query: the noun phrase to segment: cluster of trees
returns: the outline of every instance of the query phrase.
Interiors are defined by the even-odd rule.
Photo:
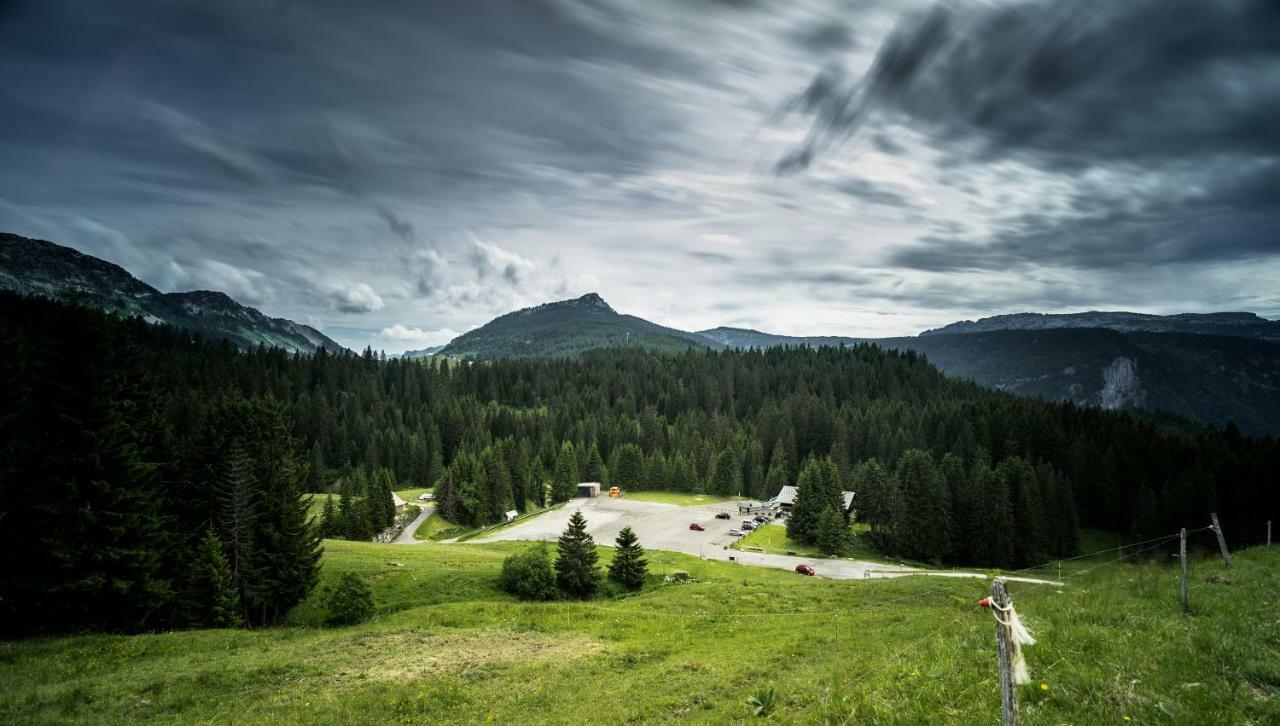
[[[282,404],[269,395],[246,395],[226,389],[179,400],[151,366],[156,350],[143,329],[83,308],[4,296],[0,300],[0,431],[0,629],[19,632],[68,628],[126,629],[274,624],[315,586],[320,548],[303,500],[306,472]]]
[[[0,448],[0,606],[8,623],[78,623],[112,628],[166,626],[198,621],[182,603],[204,532],[216,535],[236,585],[238,611],[249,624],[272,622],[313,583],[317,541],[298,494],[329,491],[344,472],[388,470],[402,486],[438,486],[443,514],[458,523],[495,523],[507,509],[525,510],[570,497],[579,479],[624,487],[771,497],[817,459],[840,489],[862,492],[854,480],[873,458],[894,474],[888,501],[921,502],[921,492],[949,491],[950,499],[929,498],[927,511],[948,512],[951,525],[938,529],[914,522],[919,506],[904,505],[873,524],[880,545],[903,556],[984,564],[1026,560],[970,540],[974,496],[1008,502],[1014,526],[1045,531],[1044,551],[1057,551],[1063,538],[1036,523],[1057,522],[1072,498],[1079,525],[1152,536],[1202,524],[1217,510],[1232,541],[1244,544],[1259,536],[1258,523],[1276,509],[1280,441],[1242,436],[1238,430],[1175,429],[1148,417],[1004,395],[943,376],[921,356],[869,347],[664,353],[627,349],[600,350],[578,358],[459,364],[443,360],[385,360],[372,353],[295,355],[276,349],[238,350],[226,342],[203,342],[186,331],[106,315],[46,300],[0,298]],[[914,450],[930,456],[936,475],[921,463]],[[1008,496],[993,495],[999,479]]]
[[[838,467],[830,458],[810,459],[805,465],[797,481],[798,493],[787,519],[787,533],[789,538],[802,544],[817,545],[822,553],[837,555],[842,553],[849,539],[849,513],[845,506]]]
[[[982,456],[967,466],[962,458],[949,452],[938,459],[925,450],[907,450],[891,469],[873,458],[856,466],[852,482],[858,493],[857,512],[860,520],[870,525],[873,542],[883,551],[923,562],[972,563],[1005,567],[1025,567],[1042,563],[1049,558],[1074,554],[1080,542],[1075,499],[1070,481],[1045,462],[1035,466],[1019,456],[1008,457],[992,468]]]
[[[549,600],[561,595],[585,600],[596,594],[601,585],[601,575],[597,566],[598,556],[593,538],[586,531],[586,521],[581,512],[575,512],[557,542],[557,555],[553,563],[545,546],[541,544],[505,558],[500,580],[503,589],[523,599],[536,600]],[[607,569],[607,578],[622,590],[635,590],[643,587],[647,574],[647,563],[644,557],[644,551],[632,529],[626,526],[617,535],[614,556]]]
[[[321,537],[368,541],[392,525],[397,514],[392,494],[396,487],[395,474],[390,468],[382,467],[367,475],[357,468],[338,483],[339,494],[337,506],[332,496],[327,498],[318,524]]]

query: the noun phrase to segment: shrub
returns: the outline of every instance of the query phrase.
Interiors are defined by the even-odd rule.
[[[759,717],[765,717],[771,714],[775,708],[776,702],[775,692],[773,688],[767,688],[759,691],[747,699],[746,703],[751,709],[754,716]]]
[[[549,600],[554,598],[556,593],[555,572],[545,545],[541,544],[509,556],[504,560],[499,585],[506,591],[522,599],[529,600]]]
[[[326,608],[328,612],[327,624],[336,626],[358,624],[368,620],[375,614],[371,590],[363,580],[353,573],[344,573],[336,586],[328,594],[326,601]]]

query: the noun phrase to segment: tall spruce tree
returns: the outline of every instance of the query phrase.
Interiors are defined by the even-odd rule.
[[[195,556],[191,563],[187,578],[187,587],[181,595],[186,625],[194,627],[236,627],[244,623],[240,614],[239,593],[232,575],[231,568],[223,552],[223,544],[212,529],[207,529],[195,551]]]
[[[599,583],[599,573],[596,565],[598,558],[593,538],[586,532],[586,521],[580,511],[575,511],[558,541],[557,549],[558,553],[555,564],[557,585],[562,591],[571,596],[584,599],[592,596],[597,590]]]
[[[608,568],[608,577],[625,589],[634,590],[643,587],[647,573],[647,563],[644,557],[644,551],[631,527],[627,526],[620,531],[616,539],[614,558]]]
[[[716,456],[712,468],[711,482],[709,489],[711,493],[722,496],[732,496],[741,493],[741,471],[737,458],[731,449],[725,449]]]
[[[832,507],[829,507],[822,512],[818,518],[814,540],[820,551],[824,554],[837,556],[843,553],[847,545],[849,536],[849,526],[842,512]]]
[[[938,563],[948,559],[952,549],[951,539],[954,528],[951,519],[950,495],[932,457],[928,452],[913,449],[904,452],[898,463],[896,478],[901,491],[902,506],[895,529],[896,544],[905,556],[924,561]]]
[[[551,502],[556,503],[566,501],[574,496],[579,479],[579,472],[576,452],[572,443],[564,440],[557,456],[551,482]]]
[[[613,455],[612,463],[609,468],[609,473],[611,478],[610,485],[619,487],[624,491],[634,491],[643,488],[644,478],[644,454],[640,447],[635,444],[628,443],[616,448]]]

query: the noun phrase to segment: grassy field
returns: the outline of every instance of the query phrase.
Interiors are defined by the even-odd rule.
[[[632,500],[650,502],[673,504],[683,506],[701,505],[735,501],[741,498],[706,494],[697,494],[676,492],[654,491],[625,492],[625,498]]]
[[[433,488],[409,488],[395,491],[397,495],[407,502],[416,502],[420,494],[431,492],[433,492]]]
[[[480,528],[457,525],[447,520],[438,513],[432,513],[414,533],[414,539],[421,540],[438,541],[476,532]]]
[[[640,595],[592,602],[518,603],[496,589],[495,580],[503,557],[530,544],[391,546],[327,540],[323,581],[354,571],[373,586],[379,614],[370,624],[336,630],[313,627],[322,617],[318,593],[293,612],[293,626],[257,631],[205,631],[137,635],[81,635],[0,642],[0,723],[218,722],[451,723],[741,722],[751,717],[744,700],[763,687],[776,689],[775,721],[845,723],[995,722],[999,706],[991,613],[974,605],[990,588],[982,581],[909,578],[863,582],[831,581],[665,553],[649,553],[652,573],[688,570],[697,581],[689,584],[653,583]],[[1033,683],[1019,688],[1024,723],[1275,723],[1280,721],[1280,547],[1239,552],[1232,572],[1210,557],[1193,563],[1191,616],[1178,612],[1175,570],[1166,564],[1106,564],[1106,559],[1071,562],[1065,588],[1010,584],[1019,611],[1040,642],[1025,651]]]
[[[314,493],[305,495],[309,500],[309,507],[308,512],[310,517],[317,521],[322,517],[324,507],[326,501],[332,498],[336,508],[338,495],[325,493]]]

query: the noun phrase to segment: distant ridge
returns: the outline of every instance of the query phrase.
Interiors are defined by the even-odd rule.
[[[1079,313],[1049,314],[1027,312],[994,316],[972,321],[960,321],[920,334],[929,335],[988,332],[998,330],[1036,330],[1070,328],[1099,328],[1127,332],[1164,332],[1243,337],[1280,342],[1280,321],[1272,321],[1249,312],[1184,313],[1171,315],[1157,315],[1127,312],[1088,311]]]
[[[296,352],[310,353],[320,348],[335,352],[344,348],[314,328],[283,318],[272,318],[254,308],[240,304],[222,292],[202,290],[176,293],[163,293],[137,279],[119,266],[65,246],[8,233],[0,233],[0,289],[27,295],[35,295],[75,302],[124,316],[139,316],[151,323],[164,323],[198,332],[206,337],[227,339],[240,347],[270,346]]]

